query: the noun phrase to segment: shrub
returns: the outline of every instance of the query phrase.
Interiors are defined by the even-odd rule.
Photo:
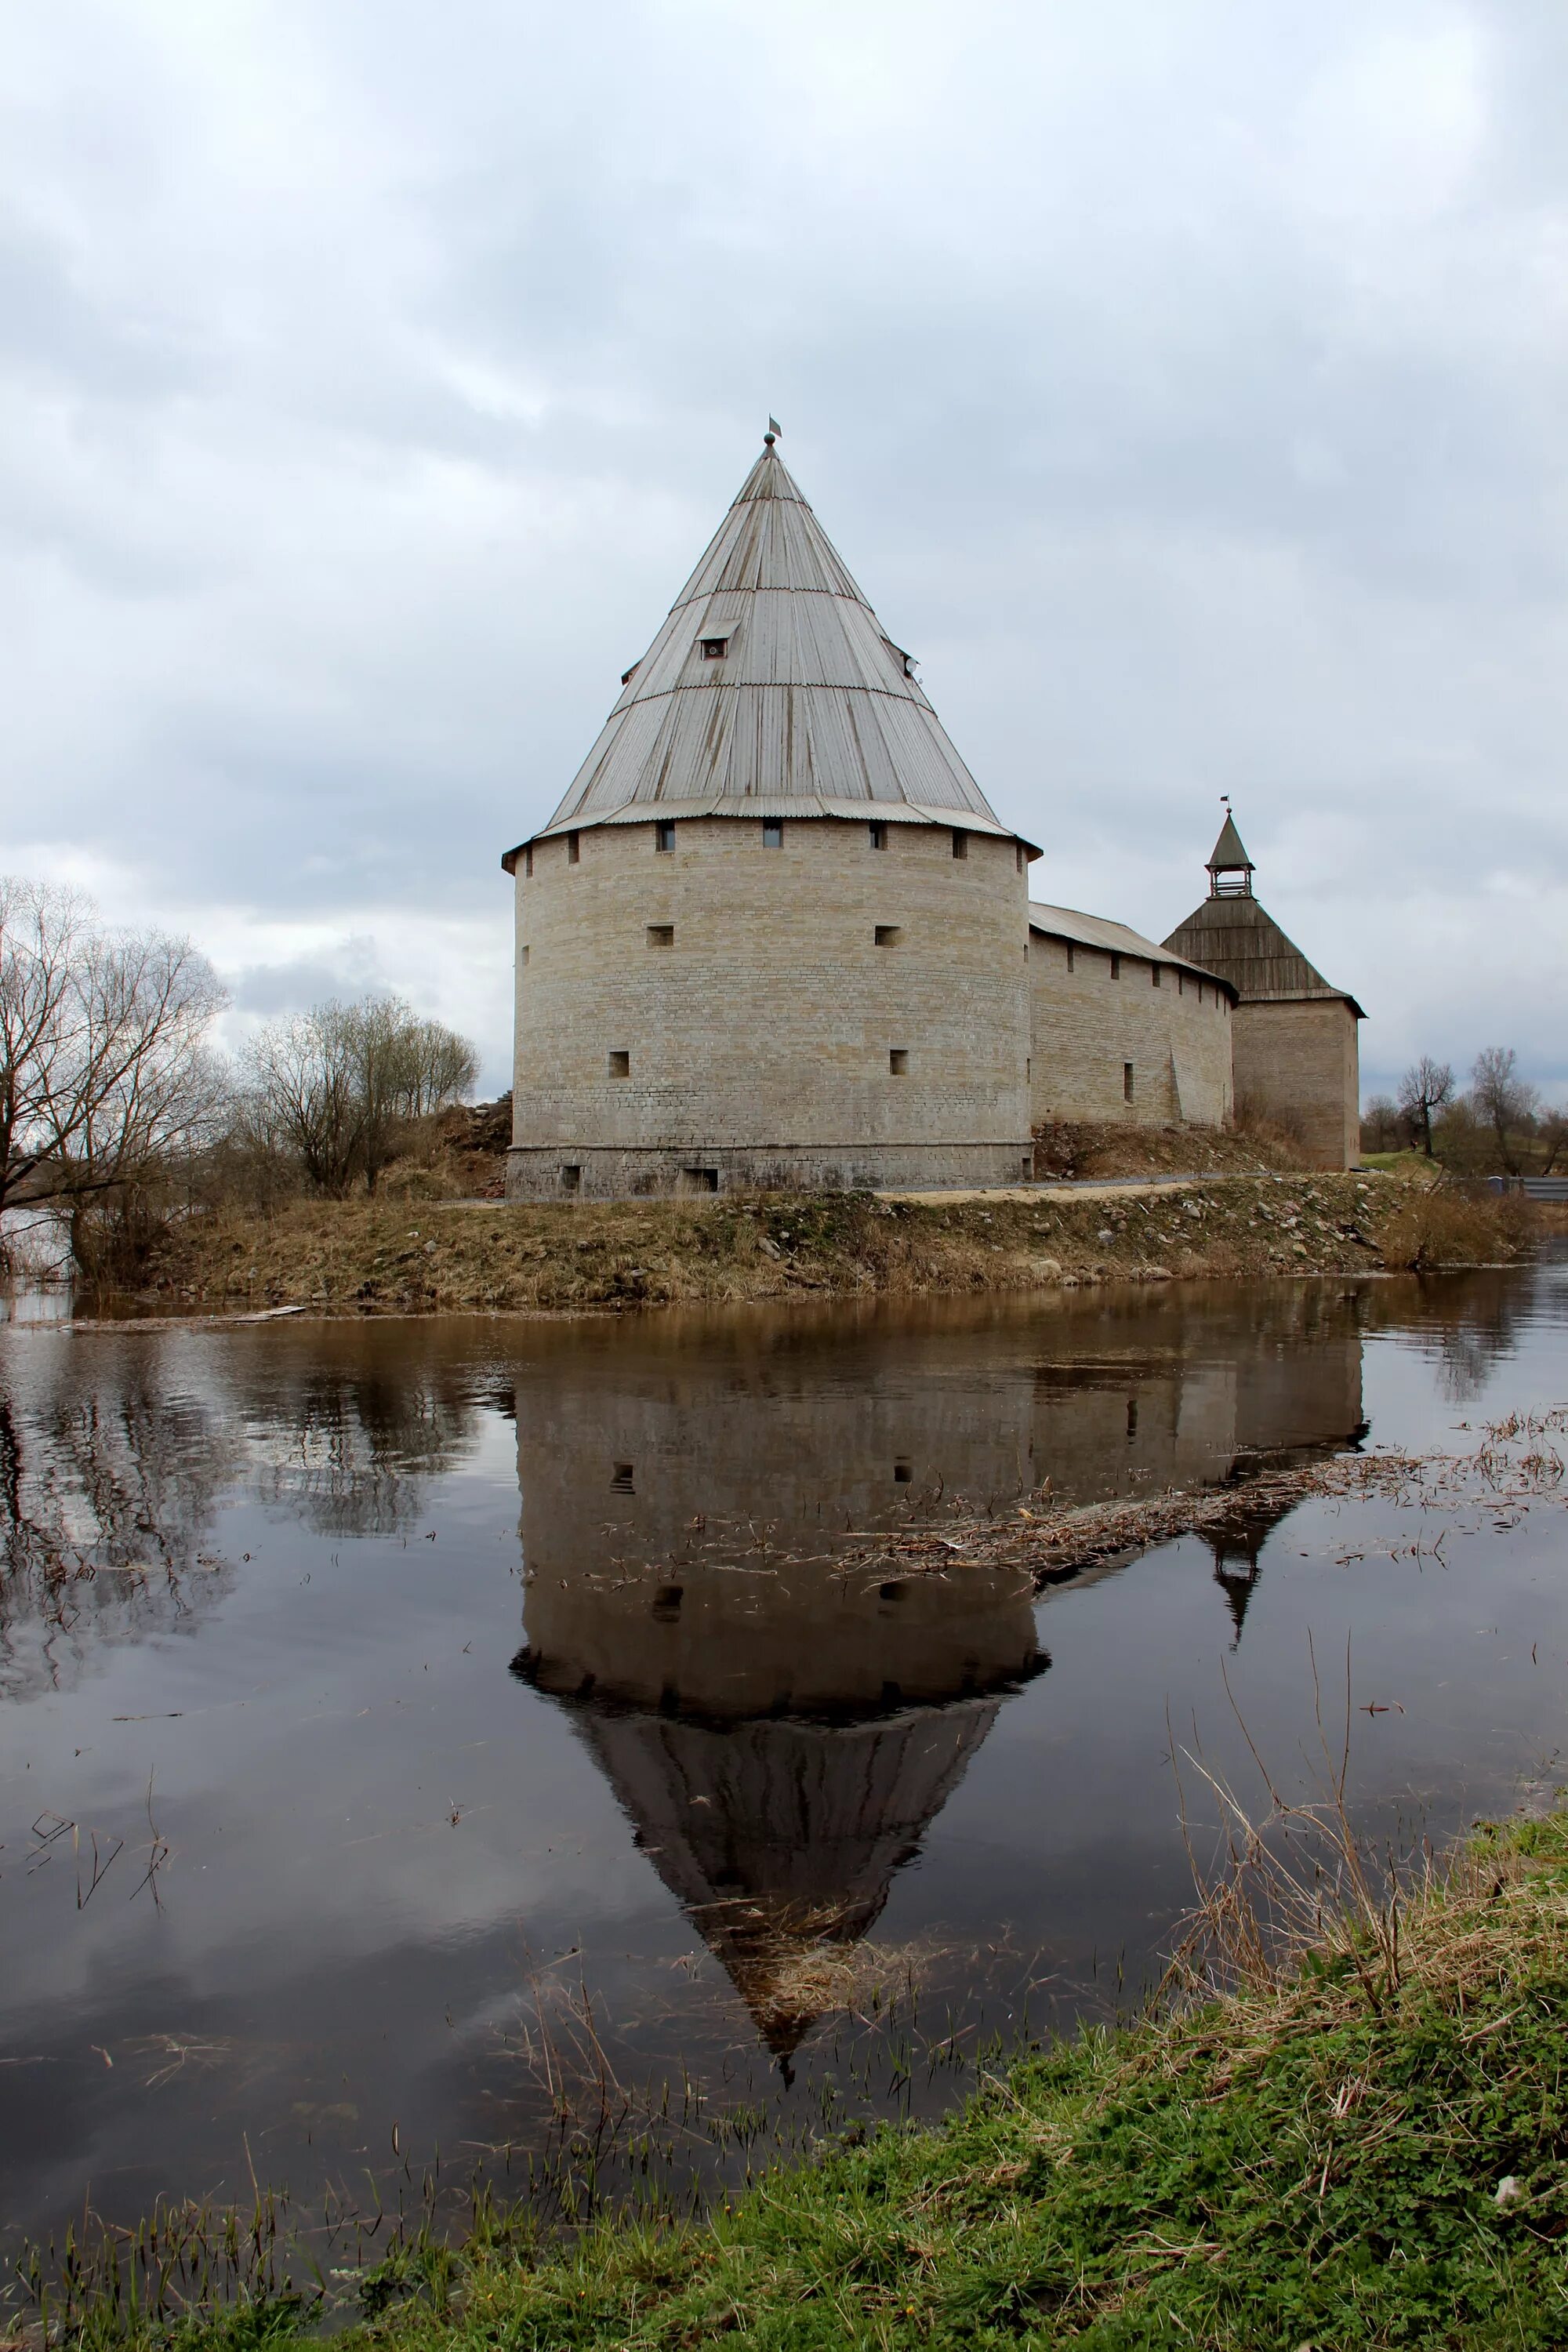
[[[1528,1236],[1529,1212],[1521,1202],[1449,1182],[1428,1186],[1413,1185],[1403,1190],[1398,1202],[1382,1223],[1376,1238],[1384,1264],[1391,1268],[1419,1272],[1511,1258],[1519,1255]]]

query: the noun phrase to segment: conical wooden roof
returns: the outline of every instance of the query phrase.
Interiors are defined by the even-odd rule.
[[[697,814],[878,816],[1005,833],[912,674],[912,661],[887,635],[768,438],[728,514],[645,656],[626,673],[620,699],[544,833],[610,822]],[[703,641],[725,646],[721,657],[703,657]]]
[[[1228,871],[1245,871],[1249,873],[1255,870],[1243,844],[1232,815],[1227,812],[1224,824],[1207,865],[1211,873]]]

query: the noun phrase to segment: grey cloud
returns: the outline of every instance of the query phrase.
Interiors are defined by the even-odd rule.
[[[0,476],[14,523],[0,560],[0,620],[23,656],[5,694],[15,839],[46,860],[85,840],[148,891],[367,931],[407,908],[485,923],[505,901],[497,856],[553,805],[743,472],[770,407],[806,492],[885,619],[924,656],[926,687],[992,799],[1047,849],[1035,886],[1163,931],[1195,897],[1220,791],[1235,794],[1274,911],[1373,1013],[1368,1068],[1426,1046],[1464,1058],[1497,1033],[1549,1066],[1564,965],[1547,922],[1521,917],[1508,968],[1455,985],[1455,920],[1477,931],[1566,881],[1563,409],[1568,342],[1552,290],[1568,198],[1556,114],[1568,30],[1556,7],[1341,0],[1307,15],[1120,0],[1090,12],[786,1],[764,18],[692,0],[577,13],[470,0],[452,11],[298,0],[217,42],[140,3],[102,14],[66,0],[26,28],[39,100],[22,127],[0,276]],[[501,958],[464,1025],[503,1034],[510,979]],[[282,1006],[295,982],[281,967],[242,982]]]

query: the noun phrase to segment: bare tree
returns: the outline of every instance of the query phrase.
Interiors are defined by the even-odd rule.
[[[1370,1097],[1363,1111],[1361,1121],[1362,1150],[1381,1152],[1394,1149],[1401,1136],[1400,1118],[1394,1100],[1384,1094]]]
[[[144,1180],[162,1158],[200,1139],[211,1122],[224,1083],[205,1036],[226,997],[210,967],[188,941],[158,932],[107,931],[81,896],[25,880],[0,877],[0,1208],[16,1201],[72,1201]]]
[[[1398,1086],[1398,1108],[1411,1125],[1413,1138],[1418,1137],[1426,1158],[1433,1157],[1432,1113],[1449,1105],[1455,1097],[1455,1077],[1451,1066],[1424,1055],[1405,1071]]]
[[[1492,1046],[1482,1049],[1472,1066],[1471,1097],[1479,1121],[1491,1129],[1503,1169],[1510,1173],[1519,1174],[1518,1153],[1510,1149],[1510,1137],[1531,1118],[1539,1097],[1538,1089],[1518,1075],[1515,1049]]]
[[[1568,1150],[1568,1110],[1554,1106],[1539,1119],[1538,1139],[1544,1148],[1546,1155],[1540,1172],[1543,1174],[1552,1174],[1560,1159]]]
[[[417,1018],[401,1000],[368,998],[352,1005],[331,1001],[289,1022],[271,1025],[255,1038],[247,1055],[247,1116],[253,1133],[292,1153],[315,1188],[342,1198],[362,1176],[370,1191],[402,1144],[407,1124],[463,1098],[474,1086],[479,1062],[471,1045],[437,1022]]]

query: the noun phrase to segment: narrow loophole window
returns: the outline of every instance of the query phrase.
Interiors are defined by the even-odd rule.
[[[1130,1103],[1134,1097],[1134,1066],[1131,1062],[1123,1063],[1123,1090],[1124,1099]]]
[[[783,821],[776,819],[764,819],[763,823],[763,842],[764,848],[781,848],[783,840]]]
[[[580,1164],[562,1165],[560,1172],[563,1192],[575,1192],[581,1190],[582,1170]]]
[[[1073,973],[1075,970],[1075,950],[1073,943],[1069,942],[1066,946],[1067,970],[1069,974]]]
[[[634,1464],[627,1462],[617,1462],[614,1465],[610,1486],[612,1491],[628,1494],[635,1493],[634,1474]]]
[[[954,859],[965,859],[968,855],[968,835],[965,831],[954,830],[952,835],[952,854]]]
[[[1162,985],[1162,968],[1157,962],[1151,966],[1152,988],[1159,989]]]
[[[1126,1436],[1129,1444],[1135,1440],[1138,1433],[1139,1420],[1139,1411],[1137,1400],[1130,1397],[1126,1405]]]
[[[524,851],[524,873],[525,878],[531,878],[533,874],[533,850],[531,845]]]
[[[662,820],[657,822],[655,827],[655,848],[657,853],[673,853],[675,846],[675,824],[673,821]]]
[[[613,1077],[625,1077],[630,1075],[630,1060],[629,1050],[618,1049],[608,1052],[608,1074]]]
[[[651,924],[647,927],[647,941],[649,948],[667,949],[673,948],[675,941],[675,929],[673,924]]]
[[[576,866],[580,861],[580,835],[575,830],[568,833],[567,843],[568,865]]]
[[[1177,968],[1178,995],[1184,995],[1184,973],[1181,968]],[[1199,996],[1199,1001],[1202,1002],[1200,982]]]
[[[881,822],[871,822],[868,827],[869,845],[873,851],[885,851],[888,846],[888,828],[886,824]]]
[[[907,1075],[909,1066],[909,1054],[907,1049],[889,1049],[889,1074],[897,1076]]]
[[[1111,953],[1110,960],[1110,977],[1114,981],[1119,981],[1121,975],[1121,959],[1119,953]]]
[[[671,1622],[679,1617],[683,1598],[683,1587],[679,1584],[667,1584],[657,1589],[651,1612],[656,1622]]]
[[[895,1460],[893,1470],[894,1483],[904,1484],[912,1482],[913,1476],[912,1462],[909,1458],[900,1457]]]
[[[1026,870],[1026,853],[1023,844],[1018,842],[1016,845],[1016,871],[1021,875]]]
[[[525,966],[529,963],[531,950],[529,946],[525,943],[521,950],[521,963]]]
[[[879,924],[874,927],[874,939],[876,946],[882,948],[896,946],[901,938],[901,927],[890,924]]]

